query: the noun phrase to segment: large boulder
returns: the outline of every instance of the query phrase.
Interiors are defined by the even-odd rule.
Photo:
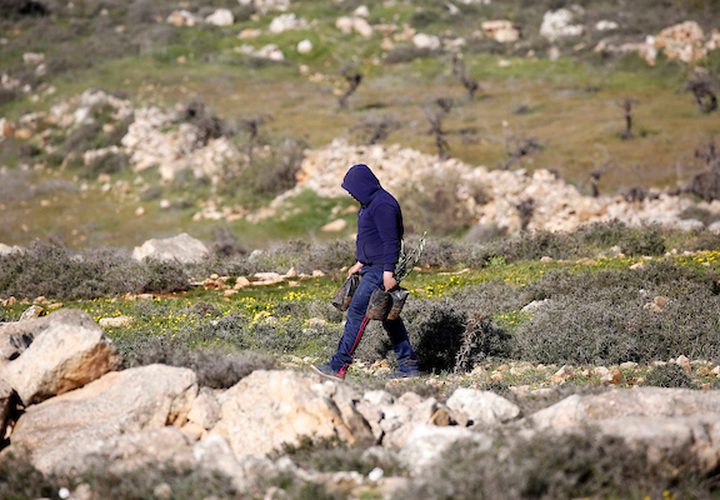
[[[201,261],[208,256],[209,251],[205,244],[184,232],[176,236],[162,239],[152,239],[148,240],[138,247],[135,247],[132,254],[133,258],[137,260],[142,260],[146,258],[153,258],[161,260],[177,260],[183,263],[193,263]]]
[[[46,316],[38,317],[27,320],[3,323],[0,323],[0,366],[5,361],[12,360],[16,358],[29,347],[37,335],[54,324],[63,324],[81,326],[86,323],[87,316],[82,314],[78,310],[70,309],[61,309]]]
[[[328,380],[324,381],[315,376],[293,371],[272,371],[258,370],[243,379],[219,397],[220,409],[220,419],[209,435],[219,435],[227,439],[239,459],[249,456],[262,456],[287,444],[296,446],[304,436],[313,439],[336,438],[349,444],[372,442],[372,435],[368,424],[355,407],[358,397],[348,386]]]
[[[16,253],[21,253],[23,252],[23,248],[19,246],[14,245],[12,246],[1,243],[0,244],[0,256],[10,255]],[[0,133],[1,135],[2,131],[0,128]]]
[[[527,419],[537,432],[572,432],[592,426],[602,435],[621,438],[630,446],[646,450],[650,460],[659,461],[673,453],[691,452],[704,470],[711,470],[720,465],[720,391],[696,391],[685,389],[639,387],[629,390],[616,389],[597,395],[581,396],[575,395],[536,413]]]
[[[82,386],[117,368],[120,362],[120,358],[109,340],[86,312],[75,310],[60,317],[56,316],[47,323],[47,328],[38,333],[20,356],[0,368],[0,377],[4,378],[16,391],[25,405],[33,404]],[[62,319],[69,318],[68,322]]]
[[[490,391],[483,391],[467,388],[458,388],[447,401],[447,406],[454,412],[455,420],[462,421],[469,426],[485,426],[501,424],[515,419],[521,414],[518,406]]]
[[[441,427],[426,425],[419,425],[414,428],[400,454],[402,460],[412,475],[421,476],[424,472],[437,467],[443,467],[441,461],[444,454],[458,445],[467,445],[476,446],[480,450],[488,450],[492,445],[492,436],[472,431],[465,428],[456,426],[448,427]]]
[[[82,470],[88,458],[104,451],[106,443],[122,435],[153,429],[160,429],[167,425],[183,426],[198,391],[196,375],[189,369],[159,365],[150,365],[117,372],[112,372],[81,388],[29,407],[19,420],[12,435],[10,450],[26,453],[33,464],[43,472],[69,473]]]

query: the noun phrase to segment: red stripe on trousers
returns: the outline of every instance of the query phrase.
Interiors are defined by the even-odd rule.
[[[360,340],[361,339],[368,322],[369,322],[369,317],[365,316],[359,328],[358,333],[354,342],[349,352],[350,356],[353,356],[355,348],[356,348]]]

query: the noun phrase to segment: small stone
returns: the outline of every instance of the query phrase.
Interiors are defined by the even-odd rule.
[[[171,486],[166,483],[161,483],[153,489],[153,495],[159,500],[168,500],[173,497],[173,492]]]
[[[612,370],[610,384],[614,385],[618,385],[623,381],[624,377],[623,372],[619,369],[617,368]]]
[[[312,273],[312,277],[315,278],[320,278],[325,276],[325,273],[321,270],[313,270]]]
[[[302,54],[306,54],[310,53],[313,49],[313,45],[311,41],[307,39],[305,39],[300,41],[297,45],[297,49],[298,53]]]
[[[368,475],[368,479],[371,481],[377,481],[381,479],[384,475],[384,473],[383,469],[377,467],[370,471]]]
[[[326,224],[322,226],[321,231],[326,232],[339,232],[347,227],[347,221],[343,219],[337,219],[333,221]]]
[[[631,270],[640,270],[644,269],[645,266],[643,262],[637,262],[637,263],[630,265],[629,268]]]
[[[237,294],[238,292],[238,290],[234,289],[230,289],[228,290],[224,290],[223,295],[224,297],[228,298],[233,296]]]
[[[246,277],[241,276],[237,278],[236,277],[236,282],[233,288],[237,290],[248,286],[252,283],[246,278]]]
[[[569,365],[565,365],[556,372],[550,377],[550,382],[554,384],[559,384],[564,382],[571,378],[574,374],[573,368]]]
[[[625,370],[629,370],[634,369],[639,365],[635,362],[627,361],[629,362],[624,362],[619,365],[619,368]]]
[[[98,323],[101,327],[106,328],[119,328],[128,326],[134,322],[134,318],[126,315],[114,317],[105,317],[100,319]]]
[[[675,364],[676,364],[682,368],[685,372],[690,373],[692,369],[690,359],[683,355],[681,355],[675,360]]]

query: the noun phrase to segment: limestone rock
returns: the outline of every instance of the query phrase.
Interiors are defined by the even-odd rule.
[[[69,309],[61,309],[46,316],[38,317],[24,321],[0,323],[0,364],[5,360],[11,360],[16,358],[30,346],[36,336],[43,331],[47,329],[52,325],[59,324],[74,325],[80,327],[87,324],[88,317],[77,310]]]
[[[650,387],[636,387],[632,389],[615,389],[596,395],[580,396],[574,395],[534,414],[527,419],[537,427],[560,429],[572,427],[585,423],[621,417],[681,417],[708,414],[720,415],[720,391],[696,391],[685,389],[674,389]]]
[[[7,245],[0,242],[0,256],[10,255],[16,253],[20,253],[24,250],[22,247],[13,245],[14,246]],[[0,128],[0,137],[2,134],[2,128]]]
[[[447,401],[447,405],[452,411],[464,414],[468,421],[468,425],[483,426],[489,426],[507,422],[516,419],[520,414],[520,410],[518,406],[490,391],[483,391],[467,388],[458,388]]]
[[[347,386],[333,381],[322,381],[314,376],[292,371],[269,371],[259,370],[246,377],[220,396],[220,419],[209,434],[226,437],[239,459],[249,456],[263,456],[285,444],[298,444],[304,435],[313,439],[336,438],[351,445],[372,440],[369,425],[355,407],[355,401],[360,398]]]
[[[0,440],[4,440],[7,422],[13,402],[13,396],[14,392],[12,388],[8,383],[1,379],[0,380]]]
[[[98,322],[99,325],[104,328],[119,328],[128,326],[134,322],[134,318],[130,316],[122,315],[115,317],[107,317],[101,318]]]
[[[192,448],[190,439],[178,428],[174,426],[167,426],[158,428],[145,429],[137,432],[116,435],[107,439],[88,459],[81,467],[91,466],[93,462],[102,464],[107,471],[112,474],[121,475],[145,467],[163,465],[190,465],[192,461]]]
[[[167,23],[177,27],[192,27],[199,23],[201,20],[198,16],[187,10],[181,9],[183,10],[175,10],[169,14],[166,20]]]
[[[189,422],[196,423],[206,430],[211,429],[218,421],[220,414],[220,407],[217,398],[213,392],[207,388],[203,388],[199,393],[197,398],[195,399],[187,417]]]
[[[512,43],[518,41],[520,37],[520,33],[510,20],[492,20],[490,21],[486,21],[481,24],[481,27],[485,35],[500,43]]]
[[[132,255],[135,260],[142,260],[146,258],[154,258],[162,260],[177,260],[182,263],[190,263],[202,261],[208,256],[209,251],[205,244],[184,232],[176,236],[162,239],[151,239],[147,241],[140,246],[134,248]]]
[[[413,476],[419,476],[434,467],[441,466],[440,461],[444,453],[461,444],[475,446],[482,450],[490,449],[493,440],[488,436],[480,433],[474,432],[462,427],[438,427],[426,425],[419,425],[414,428],[400,454],[401,458],[408,468]]]
[[[205,22],[212,25],[220,27],[225,27],[230,26],[234,24],[234,16],[232,12],[228,9],[220,8],[205,18]]]
[[[347,221],[343,219],[337,219],[328,223],[321,227],[321,231],[326,232],[339,232],[347,227]]]
[[[569,432],[592,426],[603,435],[621,438],[630,446],[645,449],[650,460],[660,461],[671,453],[688,451],[694,454],[703,470],[714,470],[720,463],[720,391],[700,391],[644,387],[637,387],[630,390],[615,389],[598,395],[586,396],[571,396],[560,402],[531,416],[528,420],[538,432],[554,431]]]
[[[82,469],[88,457],[102,451],[107,442],[122,435],[153,429],[160,429],[167,425],[183,425],[198,390],[195,373],[188,369],[158,365],[149,365],[117,372],[112,372],[83,387],[29,407],[19,420],[12,436],[12,443],[8,450],[25,449],[34,465],[43,472],[69,472]]]
[[[345,34],[351,34],[353,31],[365,38],[371,38],[374,30],[365,18],[357,16],[352,17],[341,17],[336,20],[336,28]]]
[[[438,50],[441,46],[441,42],[438,36],[423,33],[419,33],[413,36],[413,44],[417,49]]]
[[[277,34],[292,30],[304,29],[308,27],[307,21],[301,18],[297,18],[293,12],[288,14],[283,14],[273,19],[269,27],[269,31],[274,34]]]
[[[697,22],[693,21],[685,21],[685,22],[666,28],[659,33],[654,39],[656,49],[660,50],[665,54],[667,58],[673,60],[678,59],[686,63],[692,63],[705,58],[707,54],[707,50],[704,45],[705,41],[705,36],[703,30]]]
[[[66,323],[55,320],[48,328],[38,334],[27,349],[17,358],[10,362],[0,370],[0,374],[16,391],[25,405],[29,405],[80,387],[98,378],[119,365],[120,358],[109,340],[87,314],[81,311],[76,311],[78,317],[73,321]]]
[[[552,42],[562,38],[581,36],[584,31],[584,27],[580,24],[572,24],[575,20],[575,10],[567,8],[563,8],[553,11],[547,11],[544,15],[540,31],[540,35]]]

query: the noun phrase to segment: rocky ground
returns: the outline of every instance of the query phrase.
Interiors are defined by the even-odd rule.
[[[674,457],[683,455],[683,471],[702,476],[716,470],[720,456],[717,424],[720,419],[720,396],[717,391],[653,388],[613,389],[589,395],[573,395],[537,411],[522,411],[519,406],[493,392],[459,387],[442,401],[409,391],[395,396],[385,390],[362,390],[352,383],[333,382],[308,373],[307,369],[255,371],[224,391],[200,387],[194,371],[158,364],[116,371],[119,361],[111,342],[89,316],[77,310],[64,309],[42,318],[4,324],[0,330],[3,345],[1,418],[9,444],[2,452],[2,460],[24,459],[68,493],[55,493],[63,498],[102,498],[107,486],[97,482],[97,474],[131,477],[149,469],[167,467],[179,474],[213,475],[222,479],[223,496],[277,497],[311,484],[332,497],[401,498],[413,490],[430,492],[430,496],[466,496],[475,478],[441,484],[432,482],[452,452],[480,456],[491,451],[498,461],[515,448],[539,438],[562,441],[572,437],[616,444],[610,453],[625,449],[636,459],[652,464],[670,463]],[[352,454],[360,464],[360,470],[315,469],[300,459],[302,449],[327,446],[327,442]],[[515,483],[506,492],[508,498],[532,496],[528,488],[544,488],[545,494],[564,487],[545,477],[545,486]],[[144,484],[155,497],[168,498],[184,494],[160,478],[158,484]],[[663,492],[663,483],[657,483],[635,494]],[[677,471],[664,478],[668,485],[679,479]],[[572,492],[593,494],[578,483]],[[561,378],[573,372],[566,367],[554,376]],[[200,499],[203,486],[198,485],[192,496]],[[676,360],[687,369],[689,361]]]

